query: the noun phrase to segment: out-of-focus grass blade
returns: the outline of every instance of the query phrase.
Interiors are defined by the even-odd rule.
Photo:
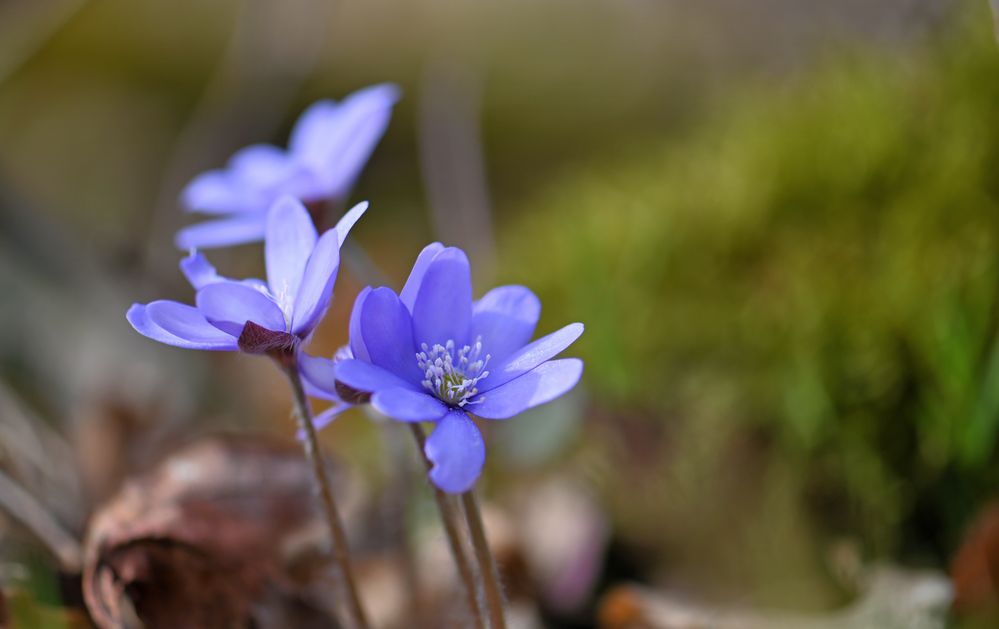
[[[87,4],[87,0],[63,0],[56,2],[35,3],[31,2],[13,2],[0,5],[0,84],[2,84],[40,50],[52,36],[77,15],[82,8]]]

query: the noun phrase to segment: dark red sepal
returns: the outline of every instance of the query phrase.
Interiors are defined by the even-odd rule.
[[[298,337],[286,332],[278,332],[263,327],[249,320],[244,326],[238,340],[238,346],[242,352],[254,354],[266,354],[283,364],[292,364],[299,341]]]
[[[356,405],[364,404],[370,401],[371,393],[358,390],[351,387],[339,381],[335,381],[335,389],[338,397],[345,402]]]

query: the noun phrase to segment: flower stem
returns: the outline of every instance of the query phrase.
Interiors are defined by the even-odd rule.
[[[349,547],[343,525],[334,499],[322,454],[319,447],[316,431],[312,423],[311,409],[303,387],[297,364],[286,365],[284,369],[291,386],[299,428],[305,434],[304,447],[306,456],[311,466],[331,535],[334,563],[339,569],[347,600],[347,607],[356,629],[368,629],[369,624],[361,604],[352,570]]]
[[[427,625],[427,617],[423,603],[424,599],[419,576],[419,570],[414,548],[408,532],[408,522],[411,509],[411,494],[414,462],[406,455],[408,446],[405,435],[397,430],[396,426],[384,422],[378,427],[387,456],[386,461],[390,468],[388,472],[390,481],[380,500],[380,516],[391,539],[396,540],[401,558],[402,575],[407,591],[407,602],[411,621],[414,625],[422,627]]]
[[[444,529],[457,570],[465,591],[467,603],[474,619],[476,629],[483,629],[485,625],[484,619],[478,604],[477,590],[473,571],[466,552],[464,541],[458,529],[455,508],[450,496],[435,486],[433,486],[434,495],[441,517]],[[429,470],[434,466],[424,454],[425,434],[419,423],[414,422],[409,424],[419,449],[422,458]]]
[[[504,606],[497,567],[488,545],[480,512],[473,490],[469,490],[461,495],[467,523],[478,562],[482,578],[489,615],[491,629],[505,629]]]

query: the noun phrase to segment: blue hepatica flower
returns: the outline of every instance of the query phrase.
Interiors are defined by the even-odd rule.
[[[357,91],[338,103],[331,100],[319,101],[307,109],[298,120],[291,134],[287,151],[271,145],[261,144],[248,147],[234,154],[226,168],[203,173],[190,182],[182,194],[182,203],[190,210],[219,217],[181,229],[176,236],[176,245],[183,250],[218,247],[259,241],[265,236],[267,211],[282,195],[290,195],[307,204],[344,198],[387,127],[393,106],[399,97],[399,88],[390,84],[380,84]]]
[[[304,206],[289,196],[278,200],[268,214],[266,226],[265,251],[267,282],[255,279],[233,280],[220,276],[201,253],[193,253],[181,261],[182,270],[196,291],[195,306],[164,300],[132,305],[125,316],[138,332],[156,341],[183,348],[256,353],[278,353],[293,356],[302,341],[306,341],[331,304],[339,263],[339,250],[350,229],[367,208],[367,203],[359,204],[345,214],[336,226],[319,236]]]
[[[349,354],[333,361],[309,357],[302,358],[303,374],[315,387],[331,391],[339,386],[370,396],[370,403],[379,411],[400,421],[434,421],[436,425],[426,443],[425,454],[435,464],[429,476],[438,487],[453,494],[467,491],[476,483],[486,456],[482,435],[468,413],[487,419],[505,419],[561,396],[577,384],[583,369],[582,361],[575,358],[552,360],[583,333],[583,324],[574,323],[530,343],[540,312],[540,300],[523,286],[501,286],[473,302],[469,263],[463,251],[435,243],[422,250],[400,295],[385,287],[364,289],[356,300],[350,322]]]

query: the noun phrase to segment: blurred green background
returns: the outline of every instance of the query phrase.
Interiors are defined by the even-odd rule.
[[[137,423],[175,425],[172,435],[209,426],[283,425],[286,395],[266,367],[230,356],[190,355],[136,339],[122,316],[128,303],[165,295],[187,299],[171,234],[188,221],[175,200],[184,182],[247,143],[283,143],[295,118],[311,101],[389,79],[405,92],[387,133],[352,196],[373,204],[355,236],[390,284],[398,287],[420,247],[437,237],[471,250],[480,293],[497,281],[528,284],[543,301],[542,332],[579,319],[588,329],[573,351],[587,361],[583,389],[563,403],[492,429],[487,488],[495,494],[550,474],[584,478],[613,524],[613,541],[629,578],[677,580],[705,591],[784,605],[825,606],[840,600],[829,553],[845,544],[864,558],[945,569],[973,516],[996,495],[999,467],[999,57],[987,4],[983,2],[646,2],[325,3],[92,1],[0,4],[0,278],[5,284],[0,365],[9,384],[73,432],[81,429],[80,408],[118,396],[156,408]],[[332,451],[374,474],[372,427],[359,417],[339,422],[325,436]],[[338,305],[316,341],[328,353],[344,340],[346,313],[368,267],[356,258],[338,286]],[[230,275],[260,271],[255,248],[212,255]],[[246,394],[245,378],[267,384]]]

